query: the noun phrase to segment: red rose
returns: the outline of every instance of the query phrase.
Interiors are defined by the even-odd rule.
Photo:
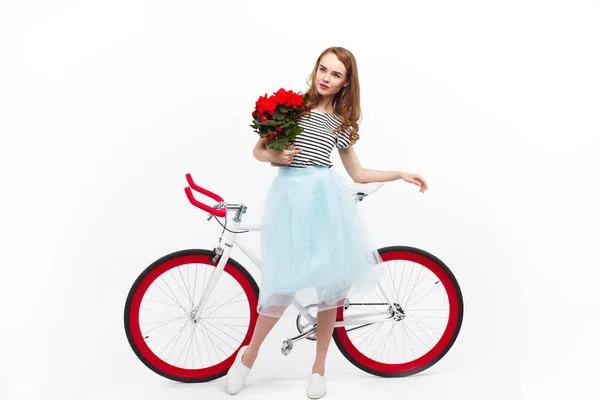
[[[263,115],[262,117],[261,115],[261,120],[262,122],[266,122],[267,120],[267,118]]]
[[[277,128],[276,126],[276,131],[278,132],[282,132],[282,128],[278,126]]]

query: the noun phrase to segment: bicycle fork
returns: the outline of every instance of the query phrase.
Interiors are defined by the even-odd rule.
[[[212,261],[219,260],[211,275],[205,291],[203,293],[196,307],[191,311],[193,320],[199,315],[201,310],[203,309],[222,274],[226,264],[229,259],[237,233],[234,233],[239,229],[241,220],[237,214],[242,213],[246,208],[242,205],[227,205],[227,208],[238,209],[239,211],[233,219],[232,227],[223,235],[223,239],[219,241],[224,244],[224,248],[219,244],[215,249],[215,256]]]

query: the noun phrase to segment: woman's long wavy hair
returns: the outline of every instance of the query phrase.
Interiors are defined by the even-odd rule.
[[[360,137],[358,133],[359,128],[358,122],[361,117],[360,100],[360,90],[356,60],[353,54],[347,49],[340,47],[330,47],[323,51],[315,63],[312,73],[307,79],[307,83],[309,87],[307,91],[303,96],[309,111],[318,105],[321,96],[317,91],[315,81],[321,58],[328,53],[334,54],[346,69],[346,78],[350,83],[347,87],[342,87],[334,97],[332,106],[335,114],[341,118],[341,124],[334,131],[336,134],[342,131],[349,132],[351,143],[354,144]]]

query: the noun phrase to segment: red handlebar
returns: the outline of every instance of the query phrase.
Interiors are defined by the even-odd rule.
[[[190,188],[190,187],[199,192],[209,197],[218,202],[223,202],[222,198],[214,193],[207,190],[201,187],[194,183],[190,174],[188,173],[186,177],[189,187],[185,187],[185,192],[190,202],[197,207],[214,215],[220,217],[225,217],[227,212],[228,211],[224,208],[217,209],[209,206],[195,199]]]

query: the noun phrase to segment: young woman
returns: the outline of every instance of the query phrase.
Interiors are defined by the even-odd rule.
[[[259,317],[250,344],[241,348],[227,375],[227,392],[234,395],[240,391],[256,359],[261,344],[294,298],[304,305],[318,304],[316,354],[307,390],[307,396],[312,399],[322,398],[326,393],[324,374],[326,356],[334,328],[337,307],[342,305],[350,288],[372,288],[375,282],[374,267],[381,260],[363,227],[352,199],[341,177],[331,169],[330,155],[334,147],[338,149],[342,163],[352,180],[357,183],[393,181],[400,179],[419,186],[422,193],[428,188],[425,180],[419,175],[400,171],[381,171],[362,168],[353,146],[359,138],[360,96],[356,61],[352,53],[342,47],[332,47],[325,50],[318,58],[309,81],[309,89],[304,95],[309,113],[298,122],[305,130],[292,141],[295,148],[281,152],[265,149],[266,138],[259,139],[253,151],[254,158],[262,162],[270,162],[279,167],[278,175],[267,193],[263,218],[261,280],[258,311]]]

